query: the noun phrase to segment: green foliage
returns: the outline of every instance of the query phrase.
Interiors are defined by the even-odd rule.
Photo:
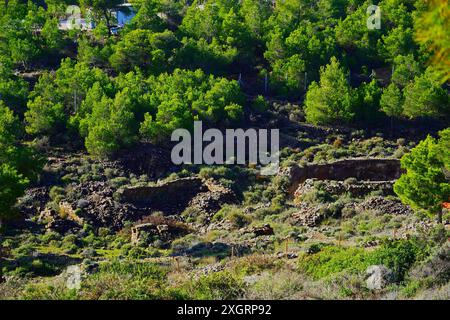
[[[440,154],[441,160],[446,170],[450,170],[450,128],[449,128],[442,130],[439,134],[440,138],[438,141],[438,147],[440,150]]]
[[[157,77],[151,76],[148,81],[151,92],[149,99],[149,109],[153,111],[146,114],[144,122],[141,125],[140,132],[144,137],[158,141],[163,137],[167,137],[174,129],[181,128],[191,128],[194,120],[202,120],[208,123],[213,124],[229,121],[233,122],[239,120],[242,115],[242,109],[243,99],[237,82],[205,75],[201,70],[193,71],[189,71],[177,69],[173,74],[162,74]]]
[[[355,114],[353,108],[353,94],[352,89],[349,85],[345,74],[337,59],[333,57],[325,68],[321,68],[319,84],[315,82],[311,84],[308,90],[305,101],[305,112],[307,121],[314,124],[328,124],[344,122],[349,123],[353,118]]]
[[[447,116],[450,109],[449,98],[448,94],[441,86],[439,80],[432,69],[428,68],[426,72],[423,75],[415,77],[414,82],[407,85],[404,91],[405,100],[404,105],[404,114],[411,118],[426,116],[434,117]]]
[[[42,29],[41,34],[47,51],[55,50],[61,48],[62,44],[62,33],[58,28],[59,21],[55,18],[50,18],[52,19],[47,19]]]
[[[371,254],[371,259],[378,264],[382,264],[393,270],[399,281],[402,281],[408,270],[418,261],[423,261],[430,253],[430,249],[427,243],[420,240],[412,239],[407,240],[392,240],[383,242],[382,246]]]
[[[5,7],[5,10],[0,10],[0,37],[2,41],[0,45],[0,56],[2,60],[25,69],[30,68],[39,58],[57,53],[63,42],[63,38],[61,32],[57,29],[58,20],[52,16],[50,10],[46,11],[43,6],[36,4],[32,1],[10,1],[0,6]]]
[[[272,71],[270,75],[271,83],[280,94],[298,96],[311,81],[317,78],[319,67],[327,63],[334,53],[335,41],[331,29],[328,28],[318,31],[311,22],[303,22],[284,39],[281,25],[276,27],[273,31],[269,33],[267,43],[267,49],[264,55],[267,60],[271,62]]]
[[[358,88],[356,93],[358,97],[358,101],[354,107],[356,119],[360,120],[363,123],[367,123],[374,122],[379,114],[380,101],[381,95],[381,90],[378,85],[376,80],[372,80],[372,81],[368,83],[364,83]]]
[[[138,29],[144,29],[154,31],[161,31],[165,25],[165,21],[157,14],[164,11],[162,1],[156,0],[134,0],[128,2],[132,3],[133,7],[138,9],[136,15],[131,22],[129,28],[133,30]]]
[[[67,126],[70,114],[77,113],[71,118],[72,125],[80,121],[80,117],[91,111],[92,105],[92,101],[88,104],[82,103],[90,89],[97,83],[105,93],[111,93],[113,90],[110,79],[104,72],[97,68],[91,68],[87,63],[75,63],[69,59],[64,59],[55,74],[45,73],[40,77],[38,82],[30,95],[30,99],[28,103],[28,110],[25,115],[27,123],[27,131],[31,134],[35,135],[63,133]]]
[[[415,60],[414,56],[411,54],[404,56],[398,56],[394,58],[394,64],[393,62],[394,70],[391,80],[397,85],[403,88],[417,76],[422,72],[422,69],[419,62]]]
[[[123,3],[123,0],[79,0],[80,4],[82,8],[85,12],[90,11],[91,16],[96,23],[104,22],[108,29],[111,35],[111,30],[116,20],[114,15],[112,9]]]
[[[0,226],[3,219],[7,217],[12,213],[11,209],[16,202],[18,197],[22,196],[29,181],[21,175],[13,168],[7,164],[0,164],[0,185],[2,186],[0,190]]]
[[[380,104],[381,109],[387,116],[392,117],[400,117],[403,112],[403,96],[401,90],[392,82],[388,87],[384,89],[381,97]]]
[[[395,58],[399,56],[408,54],[414,47],[413,32],[411,28],[405,28],[402,26],[398,26],[390,31],[387,35],[382,36],[378,43],[378,49],[381,56],[387,61],[393,62]]]
[[[445,0],[432,0],[426,2],[426,9],[419,13],[416,18],[415,25],[416,40],[427,47],[433,54],[432,63],[438,71],[440,75],[440,80],[442,83],[448,80],[450,77],[449,64],[450,66],[450,41],[448,37],[450,9],[448,11],[448,2]]]
[[[173,33],[167,30],[161,33],[153,33],[147,30],[136,29],[126,34],[117,44],[113,46],[114,53],[110,56],[110,62],[114,69],[120,72],[132,71],[135,67],[139,67],[152,73],[160,73],[169,69],[175,49],[179,46],[179,42]]]
[[[264,112],[268,110],[269,108],[269,104],[262,95],[258,95],[253,101],[252,106],[253,109],[259,112]]]
[[[222,71],[224,66],[228,66],[233,62],[237,60],[241,62],[252,63],[251,57],[254,52],[254,47],[256,34],[252,34],[241,12],[241,4],[237,0],[227,1],[222,0],[218,1],[209,0],[205,1],[196,1],[188,8],[179,29],[186,37],[183,41],[185,45],[181,52],[180,59],[182,65],[191,68],[196,68],[200,67],[215,72]],[[214,61],[221,61],[221,64],[215,64]],[[248,6],[245,10],[250,10]]]
[[[439,220],[441,219],[442,203],[447,201],[450,193],[450,184],[443,173],[444,164],[439,145],[446,142],[438,142],[429,135],[425,140],[421,141],[411,152],[402,157],[401,162],[402,168],[407,171],[397,181],[394,186],[394,190],[401,200],[416,209],[423,209],[437,215]],[[445,138],[446,132],[443,133]]]
[[[380,247],[372,251],[360,248],[352,247],[346,247],[326,246],[318,249],[316,253],[301,256],[298,261],[298,265],[301,270],[316,279],[328,277],[342,272],[351,273],[364,273],[368,266],[373,265],[384,265],[393,271],[398,281],[402,281],[407,271],[416,263],[423,260],[429,256],[430,252],[429,244],[415,238],[407,240],[387,240],[382,243]]]
[[[132,111],[132,102],[128,94],[128,88],[117,94],[114,100],[106,97],[92,105],[92,113],[85,120],[88,133],[85,141],[86,149],[92,154],[101,157],[111,156],[115,152],[124,147],[131,146],[136,140],[138,125]]]
[[[52,102],[45,100],[39,96],[28,102],[28,109],[25,114],[27,125],[26,129],[27,133],[34,135],[42,134],[47,135],[61,132],[65,128],[66,116],[63,105],[60,103],[53,104]]]
[[[313,277],[313,278],[318,279],[337,273],[344,271],[353,272],[364,272],[367,267],[371,264],[370,255],[363,249],[351,247],[347,248],[343,247],[326,246],[317,253],[310,255],[304,255],[299,258],[299,269]]]
[[[6,105],[12,109],[17,112],[22,112],[25,107],[28,94],[28,86],[26,82],[22,79],[14,75],[11,69],[4,65],[0,65],[0,96]]]
[[[242,212],[240,209],[232,206],[224,206],[222,209],[217,212],[214,216],[214,220],[218,220],[225,219],[229,221],[235,228],[241,228],[249,224],[251,221],[250,217]]]
[[[9,108],[5,106],[0,99],[0,186],[0,220],[11,213],[11,207],[15,204],[18,197],[23,195],[24,191],[30,180],[34,180],[40,168],[41,163],[32,150],[20,144],[18,140],[22,133],[22,129],[18,119]]]

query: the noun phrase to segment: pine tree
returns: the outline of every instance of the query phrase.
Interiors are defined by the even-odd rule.
[[[308,122],[315,124],[328,124],[344,122],[349,123],[354,118],[355,114],[352,107],[354,98],[352,97],[353,91],[348,83],[346,75],[343,69],[336,58],[332,57],[329,64],[324,68],[322,66],[320,73],[320,80],[319,84],[315,82],[311,84],[306,95],[305,108],[306,118]]]

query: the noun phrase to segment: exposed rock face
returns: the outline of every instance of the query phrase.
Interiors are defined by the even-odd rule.
[[[154,211],[161,211],[166,215],[180,214],[188,207],[193,207],[210,214],[220,209],[223,204],[235,202],[236,198],[233,192],[229,189],[209,182],[205,182],[198,178],[185,178],[149,187],[131,187],[118,190],[106,182],[100,181],[92,181],[75,185],[79,198],[72,200],[68,206],[75,209],[80,209],[79,216],[85,221],[96,227],[107,227],[117,231],[122,228],[125,221],[138,221]],[[57,231],[67,232],[69,229],[77,227],[73,221],[61,219],[56,212],[49,213],[45,214],[50,214],[47,227]],[[79,227],[83,224],[76,221]],[[120,201],[116,201],[118,193]]]
[[[293,166],[285,173],[289,176],[291,184],[289,190],[291,194],[294,194],[300,184],[304,182],[308,179],[314,178],[320,180],[338,180],[342,181],[349,178],[356,178],[357,180],[384,181],[397,180],[401,174],[400,160],[395,159],[361,158],[356,158],[354,159],[345,159],[326,164],[313,164],[303,167],[297,166]]]
[[[19,201],[20,210],[30,217],[37,215],[44,211],[50,199],[49,194],[51,186],[60,184],[62,180],[70,184],[64,199],[71,211],[77,210],[77,216],[94,227],[107,227],[114,231],[121,230],[125,221],[138,221],[155,211],[161,211],[166,215],[179,214],[189,207],[193,207],[202,212],[210,214],[214,213],[221,208],[224,203],[236,202],[236,196],[232,191],[214,183],[205,182],[198,178],[184,178],[150,187],[130,187],[119,190],[121,183],[113,183],[114,178],[123,178],[129,182],[133,171],[137,171],[148,174],[141,182],[145,183],[149,181],[148,177],[157,177],[152,173],[157,172],[164,176],[168,173],[167,163],[170,167],[170,156],[166,159],[165,149],[149,145],[145,145],[133,150],[128,150],[118,155],[115,161],[100,161],[91,159],[82,154],[59,154],[49,157],[44,171],[37,187],[27,190],[26,194]],[[64,232],[76,227],[73,221],[65,221],[55,211],[50,218],[48,228]],[[82,174],[84,179],[77,179]]]
[[[395,278],[394,274],[391,270],[386,267],[382,265],[372,265],[367,268],[366,273],[368,276],[366,283],[367,288],[371,290],[380,290],[384,288],[388,285],[395,282]]]
[[[29,216],[33,216],[40,213],[41,211],[45,209],[45,204],[50,200],[47,189],[44,187],[37,188],[33,188],[27,189],[23,197],[19,199],[18,207],[21,213]]]
[[[197,275],[205,275],[218,272],[225,270],[225,265],[219,262],[212,265],[209,265],[205,266],[198,270],[196,272]]]
[[[115,189],[105,182],[91,182],[79,186],[80,191],[83,201],[79,200],[74,201],[73,206],[82,209],[81,216],[95,226],[104,226],[116,230],[120,229],[123,225],[123,221],[136,221],[148,214],[148,209],[137,207],[127,203],[120,203],[114,200]]]

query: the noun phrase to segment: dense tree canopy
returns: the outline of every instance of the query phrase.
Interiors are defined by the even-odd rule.
[[[210,124],[226,123],[227,120],[232,122],[240,119],[243,113],[243,109],[242,105],[244,101],[237,82],[205,75],[201,70],[191,71],[176,70],[172,75],[167,74],[163,74],[158,77],[150,77],[148,81],[152,93],[149,95],[149,106],[151,111],[145,115],[145,120],[141,126],[141,132],[145,137],[158,139],[165,136],[166,138],[175,128],[191,128],[194,120],[203,120]]]

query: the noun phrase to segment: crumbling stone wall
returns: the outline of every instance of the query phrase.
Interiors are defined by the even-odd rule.
[[[364,196],[374,191],[380,191],[384,195],[394,195],[393,187],[394,181],[353,181],[349,183],[345,181],[327,180],[323,180],[322,188],[329,194],[338,195],[349,193],[353,196],[358,197]],[[302,195],[307,193],[314,189],[314,179],[307,179],[304,183],[300,184],[297,190],[295,191],[294,196],[296,199],[300,199]]]
[[[290,168],[288,173],[290,181],[289,193],[293,196],[299,185],[308,179],[329,180],[335,180],[342,181],[350,178],[354,178],[361,181],[390,181],[398,179],[401,174],[400,160],[396,159],[366,158],[354,158],[350,159],[339,160],[331,163],[323,164],[313,164],[302,167],[298,166],[294,166]]]
[[[151,207],[155,209],[155,210],[168,211],[185,208],[191,199],[199,193],[204,192],[208,190],[200,178],[182,178],[184,179],[179,179],[155,186],[136,187],[130,188],[125,188],[119,191],[121,201]]]

